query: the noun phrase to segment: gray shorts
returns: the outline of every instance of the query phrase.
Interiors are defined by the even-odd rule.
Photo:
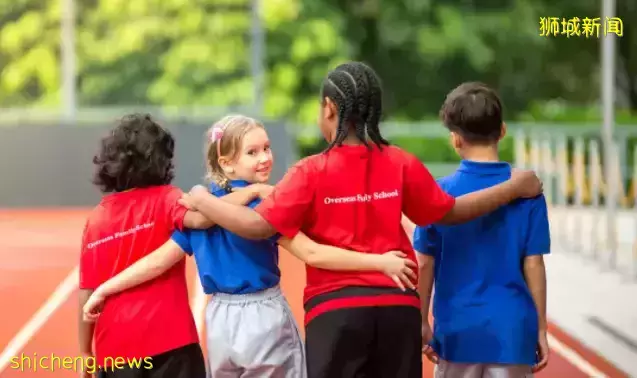
[[[434,378],[529,378],[534,376],[531,371],[532,367],[528,365],[515,365],[493,364],[471,364],[453,363],[440,359],[435,368]]]
[[[209,373],[212,378],[306,378],[307,374],[304,347],[298,328],[288,304],[279,287],[279,286],[256,293],[242,295],[214,294],[207,306],[206,315],[208,362]]]

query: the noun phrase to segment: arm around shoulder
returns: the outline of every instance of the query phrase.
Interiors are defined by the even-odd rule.
[[[531,198],[536,197],[542,193],[543,189],[542,183],[534,172],[530,171],[513,169],[511,175],[510,179],[497,185],[458,197],[452,209],[443,217],[437,223],[448,225],[452,225],[466,222],[495,211],[500,207],[508,204],[514,200],[520,198]]]

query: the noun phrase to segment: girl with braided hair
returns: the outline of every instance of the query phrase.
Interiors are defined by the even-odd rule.
[[[507,182],[454,199],[443,191],[422,163],[414,156],[390,144],[380,135],[379,124],[382,113],[382,95],[379,79],[370,67],[358,62],[351,62],[337,67],[327,75],[322,85],[319,126],[329,145],[326,151],[303,159],[289,169],[285,176],[254,210],[226,203],[208,194],[204,188],[195,187],[184,201],[192,208],[199,211],[219,225],[246,238],[263,239],[278,233],[291,239],[301,232],[320,243],[369,254],[383,254],[394,249],[402,251],[415,261],[415,254],[401,223],[403,213],[417,225],[460,223],[482,216],[519,197],[532,197],[541,193],[541,184],[534,172],[518,171]],[[381,273],[372,271],[337,271],[306,266],[307,280],[304,296],[308,377],[313,378],[355,377],[422,378],[421,300],[415,290],[399,290],[391,279]]]
[[[174,231],[167,242],[97,287],[85,303],[83,311],[87,320],[97,320],[100,308],[109,298],[117,298],[118,294],[156,278],[176,264],[182,264],[186,254],[194,257],[204,293],[212,295],[206,309],[206,331],[208,372],[215,378],[247,378],[251,377],[304,378],[306,374],[305,353],[301,337],[287,302],[279,287],[280,278],[278,244],[306,263],[317,268],[339,270],[368,270],[385,272],[398,287],[415,289],[416,264],[401,251],[390,251],[384,254],[359,253],[316,243],[300,232],[292,239],[276,235],[268,239],[249,240],[208,222],[209,229],[186,229]],[[273,156],[268,135],[263,125],[255,119],[241,115],[229,115],[216,122],[206,135],[205,157],[210,194],[249,207],[256,207],[272,188],[267,184],[273,164]],[[193,375],[187,378],[200,378]],[[174,200],[176,205],[179,194]]]

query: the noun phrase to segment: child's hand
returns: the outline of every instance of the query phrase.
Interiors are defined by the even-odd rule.
[[[274,188],[272,185],[257,183],[255,184],[250,185],[250,189],[254,191],[257,195],[259,198],[264,199],[269,196],[272,192]]]
[[[195,197],[202,195],[206,195],[210,193],[209,192],[207,188],[205,186],[201,185],[196,185],[192,187],[189,193],[190,196]]]
[[[98,318],[103,306],[106,297],[102,295],[99,290],[95,290],[91,295],[83,307],[83,320],[87,322],[94,322]]]
[[[178,201],[178,203],[186,208],[187,210],[192,211],[197,211],[195,207],[194,206],[192,197],[188,193],[184,193]]]
[[[417,277],[412,268],[417,268],[417,264],[408,258],[405,253],[398,251],[391,251],[379,256],[382,272],[390,277],[397,285],[400,288],[405,292],[405,286],[415,290],[416,288],[413,281],[417,281]]]
[[[431,362],[437,365],[439,361],[439,357],[435,351],[430,344],[433,339],[433,333],[429,324],[428,321],[424,320],[421,327],[422,341],[422,352],[427,358]]]
[[[518,197],[525,198],[531,198],[535,197],[539,195],[543,192],[543,184],[534,171],[528,170],[512,169],[510,181],[514,184]]]
[[[550,352],[546,331],[540,331],[538,342],[537,355],[538,353],[538,360],[539,360],[537,364],[533,366],[532,372],[536,373],[542,370],[547,366]]]
[[[197,211],[196,203],[198,198],[209,194],[208,190],[205,186],[199,185],[195,185],[190,191],[189,193],[184,193],[178,201],[178,203],[186,208],[191,211]]]

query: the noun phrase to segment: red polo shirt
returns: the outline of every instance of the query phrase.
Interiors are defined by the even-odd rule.
[[[255,209],[283,235],[291,239],[301,230],[316,242],[361,252],[382,254],[391,250],[402,250],[415,262],[416,257],[408,237],[401,225],[401,216],[403,212],[418,225],[426,225],[437,222],[453,207],[455,200],[441,189],[424,165],[414,156],[394,146],[369,149],[363,145],[335,147],[330,151],[305,158],[292,167],[270,195]],[[330,271],[307,266],[307,283],[304,300],[307,304],[313,297],[348,287],[395,287],[395,283],[381,272],[339,271]],[[330,304],[330,308],[366,305],[394,305],[405,304],[419,307],[418,299],[407,299],[399,295],[374,295],[357,298],[339,298]],[[315,315],[306,313],[306,322]]]
[[[141,258],[152,252],[166,242],[174,230],[182,228],[186,209],[176,203],[182,194],[178,188],[168,185],[139,189],[107,195],[90,214],[85,227],[82,244],[80,267],[80,289],[94,289]],[[96,325],[94,336],[96,359],[103,366],[105,357],[142,358],[156,355],[199,341],[190,307],[185,274],[185,259],[158,278],[108,298]]]

